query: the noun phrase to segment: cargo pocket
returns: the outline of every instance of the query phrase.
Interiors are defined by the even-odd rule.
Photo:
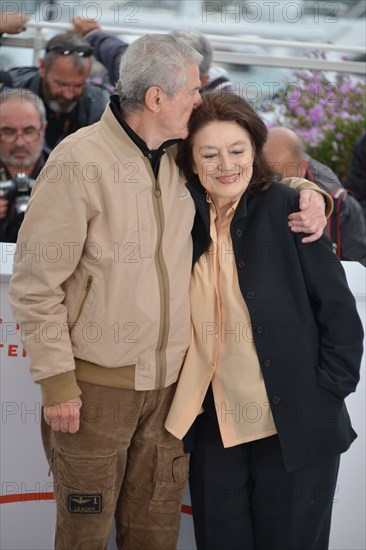
[[[54,475],[55,497],[59,506],[74,514],[97,514],[114,509],[115,501],[115,474],[116,452],[104,455],[77,454],[55,448],[53,455],[52,470]]]
[[[161,446],[157,446],[157,466],[155,484],[153,495],[149,507],[149,511],[168,513],[175,513],[179,510],[184,493],[188,477],[189,465],[189,455],[182,453],[182,445],[169,448]]]

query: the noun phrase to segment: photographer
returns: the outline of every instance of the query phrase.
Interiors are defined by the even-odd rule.
[[[34,181],[48,158],[48,153],[45,149],[44,142],[45,129],[47,124],[45,110],[42,100],[35,94],[29,90],[21,89],[9,89],[0,93],[0,242],[15,242]]]
[[[82,127],[98,122],[109,100],[109,92],[103,87],[87,81],[92,67],[92,49],[88,43],[75,33],[71,32],[56,34],[46,43],[45,54],[43,58],[39,60],[39,67],[34,66],[28,67],[21,66],[10,69],[8,73],[15,87],[30,89],[43,99],[46,110],[47,127],[45,139],[48,147],[52,149],[66,137]]]

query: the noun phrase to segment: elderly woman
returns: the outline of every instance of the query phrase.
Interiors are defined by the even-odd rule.
[[[347,450],[356,437],[343,400],[357,386],[362,350],[362,326],[342,267],[325,236],[312,244],[302,244],[303,235],[291,233],[285,216],[296,209],[297,192],[276,181],[262,154],[267,132],[264,123],[245,101],[232,94],[218,92],[204,96],[202,105],[195,110],[189,123],[189,138],[181,146],[177,162],[189,180],[188,187],[196,203],[197,211],[193,230],[194,262],[190,291],[192,323],[192,339],[166,426],[175,436],[182,438],[194,429],[194,447],[191,456],[190,486],[197,548],[203,550],[324,550],[328,547],[332,505],[341,453]]]

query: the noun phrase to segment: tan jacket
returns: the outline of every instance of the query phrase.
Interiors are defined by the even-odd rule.
[[[19,234],[10,291],[10,300],[15,318],[21,325],[22,338],[30,358],[30,366],[33,379],[41,384],[44,404],[59,403],[81,394],[77,380],[110,386],[149,390],[170,385],[176,381],[190,338],[190,326],[188,294],[192,254],[191,231],[194,215],[194,204],[174,161],[174,148],[169,148],[161,160],[157,182],[149,162],[124,131],[108,105],[100,122],[80,130],[67,138],[53,151],[36,184]],[[314,184],[300,180],[293,186],[315,188]]]
[[[100,122],[80,130],[66,139],[54,150],[35,187],[19,236],[10,291],[10,300],[30,357],[32,378],[42,384],[44,404],[63,401],[81,394],[75,379],[85,379],[85,360],[96,367],[93,380],[106,385],[131,386],[138,390],[148,390],[167,386],[176,381],[190,337],[188,290],[191,269],[192,247],[190,234],[194,216],[194,205],[174,162],[174,151],[168,150],[161,160],[159,175],[156,182],[149,162],[125,133],[108,106]],[[75,357],[84,360],[80,376],[75,376]]]

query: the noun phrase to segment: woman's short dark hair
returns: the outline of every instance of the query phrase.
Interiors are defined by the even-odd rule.
[[[267,138],[267,129],[263,121],[249,104],[241,97],[231,92],[221,90],[203,94],[202,99],[202,104],[195,109],[192,114],[188,124],[189,132],[189,137],[178,145],[177,164],[184,175],[189,181],[193,176],[193,170],[192,141],[195,134],[208,123],[219,121],[231,122],[235,122],[248,132],[250,138],[254,149],[253,174],[249,187],[252,193],[266,189],[270,186],[274,179],[278,179],[268,163],[265,159],[263,152],[263,148]]]

